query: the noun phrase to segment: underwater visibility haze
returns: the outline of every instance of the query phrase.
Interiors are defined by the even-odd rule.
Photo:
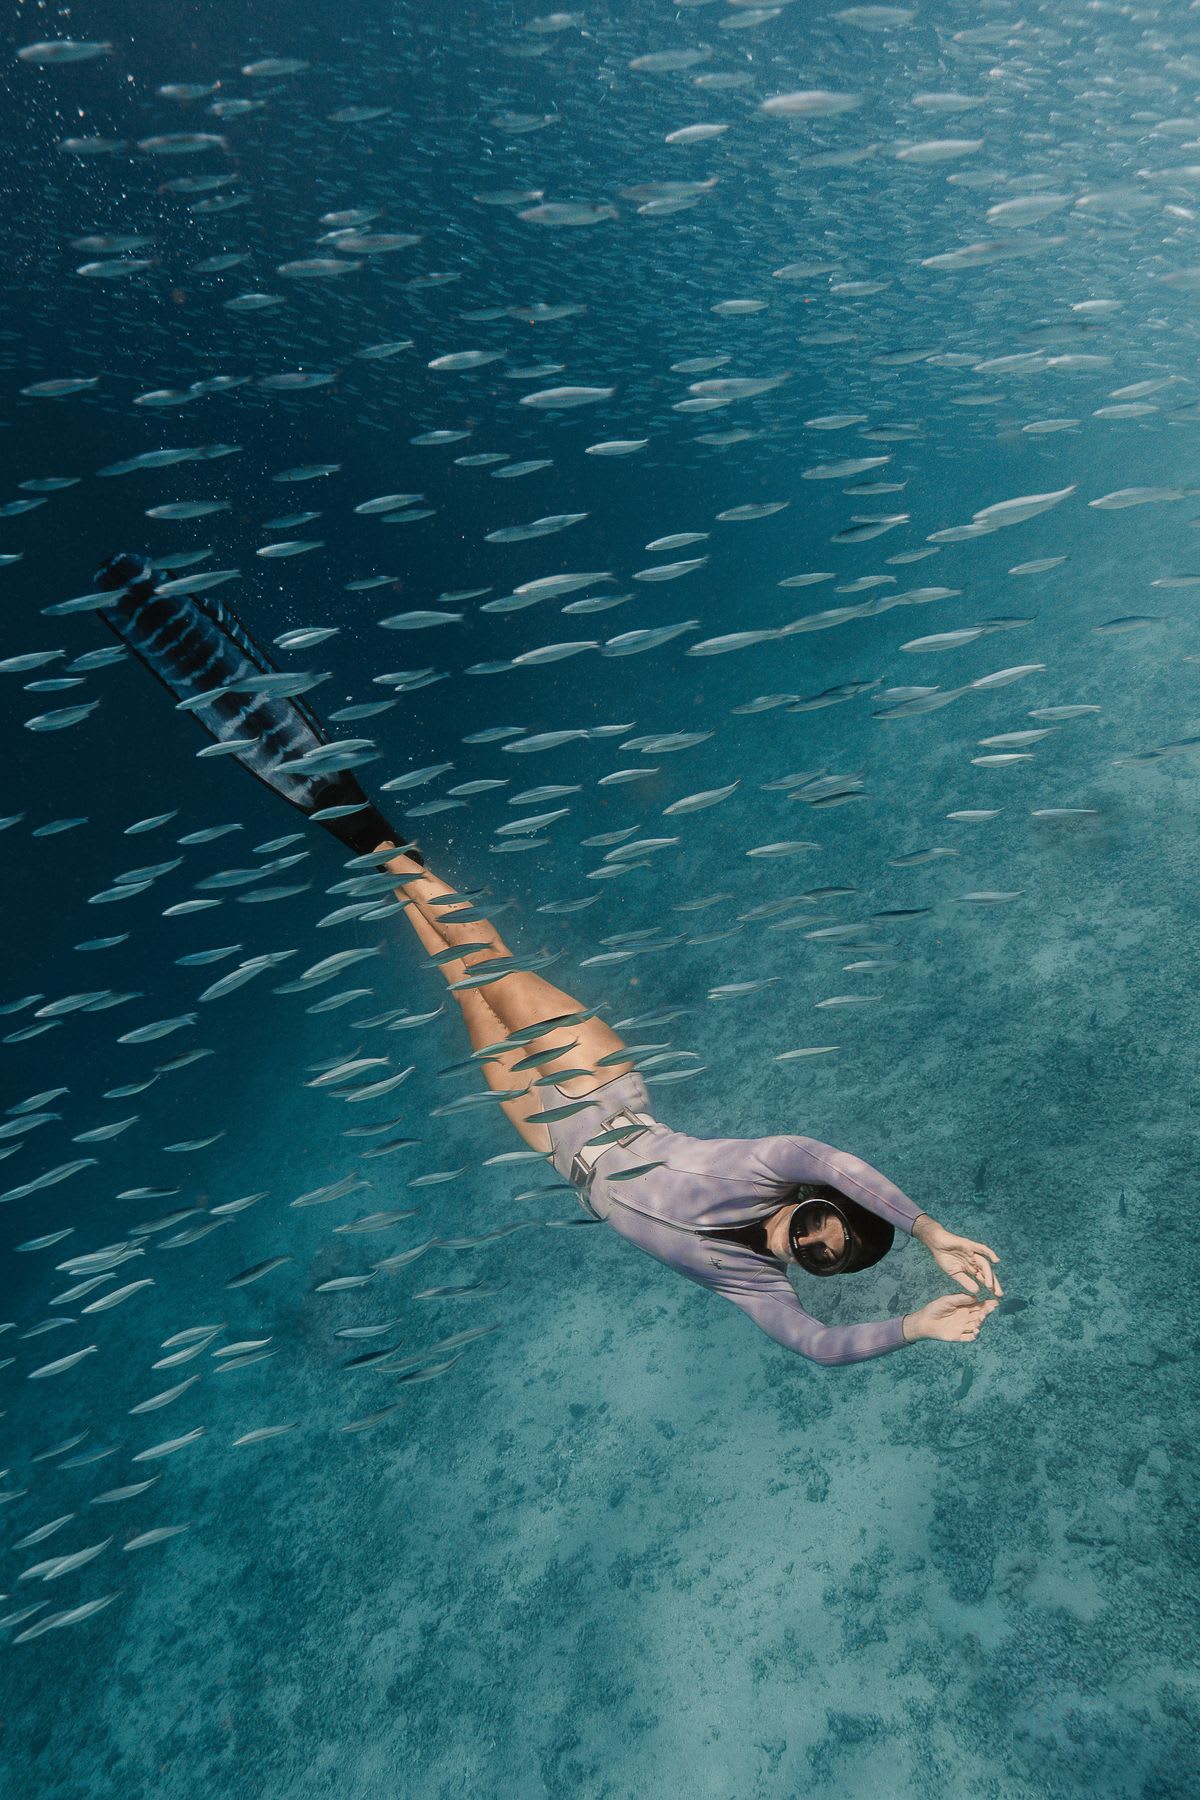
[[[0,1792],[25,1800],[529,1799],[1192,1800],[1200,1790],[1196,1519],[1197,770],[1200,765],[1200,14],[1186,2],[594,0],[567,12],[496,0],[130,4],[9,4],[0,64],[4,293],[0,333],[0,733]],[[764,1312],[606,1220],[698,1139],[835,1145],[897,1232],[844,1280],[794,1260]],[[205,688],[151,681],[124,616],[145,590],[263,673],[257,705],[324,723],[289,750],[309,778],[352,779],[425,861],[457,941],[368,842],[338,842],[245,773],[265,741],[235,666],[216,740]],[[554,985],[582,1073],[507,1014],[535,975]],[[917,1214],[975,1246],[962,1280],[910,1233]],[[957,1283],[963,1342],[914,1327]],[[515,1093],[553,1115],[555,1155],[518,1123]],[[589,1071],[650,1135],[618,1145],[631,1119],[579,1096]],[[793,1348],[765,1313],[807,1321]]]

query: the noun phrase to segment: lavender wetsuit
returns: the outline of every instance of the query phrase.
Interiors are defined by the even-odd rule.
[[[922,1211],[885,1177],[862,1160],[810,1138],[783,1135],[749,1139],[693,1138],[655,1122],[626,1147],[615,1142],[598,1162],[587,1187],[578,1190],[584,1208],[657,1259],[742,1308],[771,1338],[821,1364],[838,1365],[867,1359],[903,1346],[902,1317],[848,1326],[826,1327],[803,1309],[780,1264],[738,1242],[702,1234],[764,1218],[787,1201],[797,1183],[821,1183],[844,1193],[908,1234]],[[648,1094],[636,1070],[613,1079],[587,1097],[597,1104],[550,1125],[553,1167],[568,1181],[574,1154],[616,1110],[649,1111]],[[614,1172],[650,1162],[663,1165],[627,1182],[611,1180]],[[543,1090],[543,1110],[569,1101],[570,1097],[549,1083]]]

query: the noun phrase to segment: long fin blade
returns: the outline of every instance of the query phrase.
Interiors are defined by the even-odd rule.
[[[95,575],[97,589],[119,591],[119,599],[100,614],[113,631],[188,711],[215,742],[232,745],[229,754],[260,781],[307,815],[330,808],[361,808],[361,818],[351,815],[328,824],[334,835],[355,849],[370,836],[369,849],[386,838],[406,843],[370,804],[349,768],[339,767],[335,756],[316,756],[333,741],[314,712],[297,697],[254,692],[247,676],[275,674],[278,668],[232,609],[221,601],[184,593],[160,595],[149,559],[124,553],[110,559]],[[316,767],[303,766],[308,758],[315,758]]]

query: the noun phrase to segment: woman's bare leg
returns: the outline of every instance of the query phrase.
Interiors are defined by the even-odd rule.
[[[443,906],[431,902],[456,892],[428,869],[399,852],[384,865],[399,878],[397,896],[412,902],[406,913],[429,949],[422,926],[436,934],[439,949],[469,942],[488,946],[440,965],[443,974],[451,984],[498,958],[509,958],[513,954],[491,922],[454,923],[453,913],[469,901]],[[519,1047],[512,1060],[547,1050],[571,1051],[570,1067],[585,1072],[563,1080],[561,1089],[571,1097],[581,1097],[633,1067],[632,1062],[615,1062],[599,1068],[600,1059],[625,1048],[623,1040],[601,1019],[593,1017],[574,1024],[555,1027]],[[462,990],[455,999],[486,991],[486,1004],[504,1028],[495,1041],[507,1033],[522,1031],[541,1022],[584,1011],[578,1000],[533,971],[517,970],[488,983],[485,990]],[[532,1073],[553,1073],[553,1061]]]
[[[548,1128],[528,1122],[541,1110],[541,1090],[532,1085],[541,1068],[514,1070],[514,1066],[528,1053],[523,1045],[507,1050],[498,1050],[494,1056],[481,1060],[480,1067],[490,1088],[497,1093],[518,1097],[500,1100],[500,1108],[530,1147],[548,1154],[552,1148]],[[507,1028],[491,1008],[481,989],[467,989],[454,994],[467,1027],[473,1051],[501,1044]],[[446,942],[414,903],[405,913],[426,950],[432,955],[447,948]],[[462,978],[463,960],[453,959],[439,966],[449,982]]]

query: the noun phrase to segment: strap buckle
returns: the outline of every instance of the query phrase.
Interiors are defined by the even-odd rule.
[[[628,1129],[605,1145],[582,1145],[572,1159],[569,1180],[584,1191],[590,1188],[597,1163],[607,1151],[619,1145],[623,1147],[640,1136],[652,1122],[650,1115],[634,1113],[627,1109],[620,1109],[603,1120],[599,1128],[602,1133],[622,1123],[628,1124]]]

